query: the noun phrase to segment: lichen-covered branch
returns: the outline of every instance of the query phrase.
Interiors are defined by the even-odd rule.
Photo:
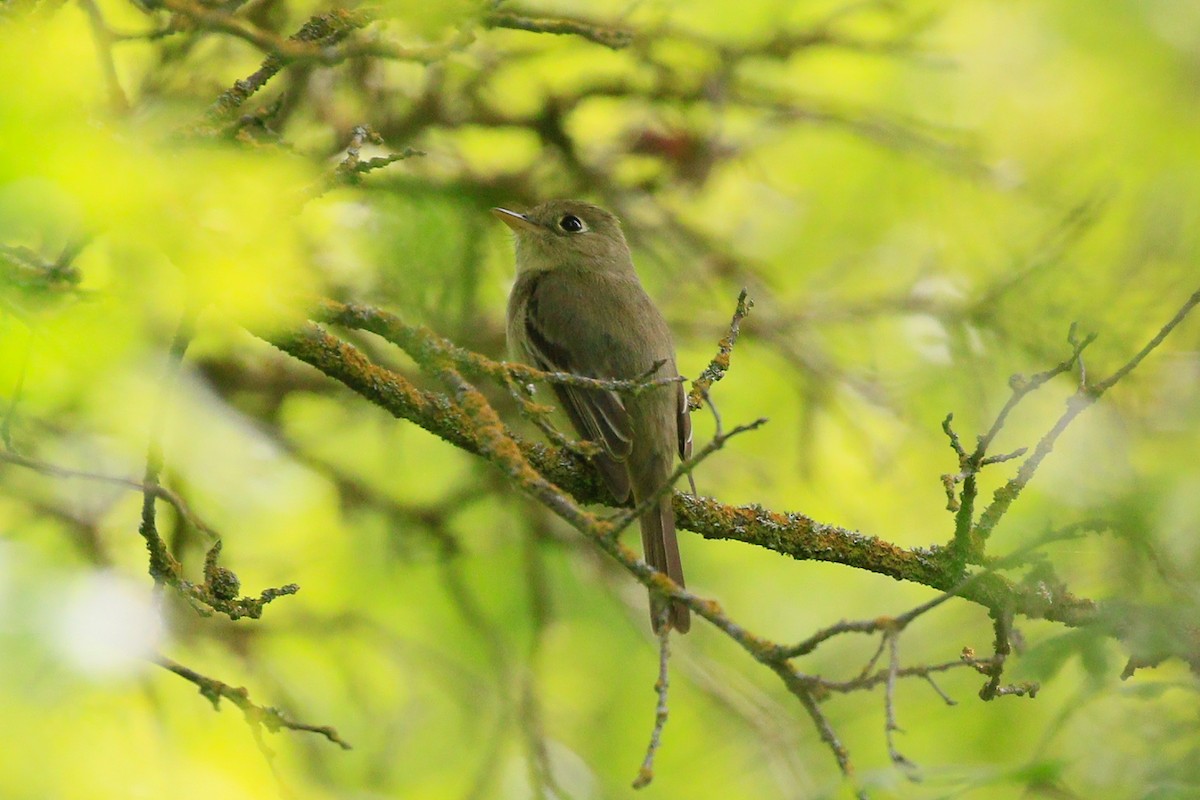
[[[516,486],[580,531],[652,591],[675,599],[717,627],[778,676],[805,709],[845,775],[853,776],[851,760],[817,701],[823,692],[864,690],[881,682],[888,686],[886,734],[894,760],[907,764],[891,742],[895,724],[894,687],[897,678],[919,677],[932,682],[932,672],[952,667],[900,667],[897,637],[908,621],[955,596],[975,602],[994,612],[1051,620],[1071,626],[1089,626],[1127,642],[1157,613],[1152,608],[1113,607],[1073,595],[1058,582],[1017,584],[987,567],[972,575],[944,548],[905,549],[878,538],[818,522],[799,513],[781,514],[758,506],[730,507],[708,498],[674,494],[678,525],[710,538],[744,541],[799,559],[831,561],[939,589],[945,594],[880,628],[881,622],[845,624],[791,647],[770,642],[733,621],[713,600],[703,599],[653,570],[613,536],[620,525],[582,509],[580,502],[606,502],[607,496],[584,457],[568,448],[526,443],[509,431],[481,393],[463,377],[458,368],[502,382],[513,380],[512,367],[457,348],[423,327],[407,325],[394,316],[357,307],[326,305],[319,312],[320,318],[375,332],[404,349],[423,371],[439,378],[451,394],[445,395],[419,390],[401,376],[371,363],[360,351],[313,324],[273,341],[278,347],[315,367],[388,410],[497,465]],[[855,680],[839,682],[799,672],[791,661],[839,633],[882,631],[881,648],[890,648],[888,667],[872,675],[868,670]],[[985,697],[1035,693],[1032,686],[1000,687],[999,680],[1008,649],[997,633],[996,655],[986,660],[968,654],[953,664],[972,667],[989,677]],[[1197,656],[1183,640],[1175,653],[1193,664]]]
[[[300,590],[296,583],[264,589],[257,597],[239,596],[240,581],[234,572],[216,563],[222,547],[219,534],[210,526],[175,492],[157,482],[147,483],[130,478],[62,467],[9,451],[0,450],[0,463],[21,467],[52,478],[86,480],[126,488],[168,503],[184,521],[213,542],[205,559],[205,582],[197,583],[184,578],[182,565],[170,554],[160,537],[154,545],[153,568],[157,570],[156,580],[178,592],[202,614],[221,613],[233,619],[261,617],[264,607],[279,597],[294,594]]]
[[[246,78],[237,81],[217,98],[206,112],[209,123],[217,123],[230,119],[242,104],[288,65],[288,60],[282,52],[272,48],[259,69]],[[327,13],[313,16],[294,34],[285,41],[301,46],[330,47],[339,43],[356,30],[361,28],[369,21],[364,15],[343,9],[334,9]]]
[[[694,382],[688,394],[688,406],[692,411],[700,408],[713,383],[721,380],[729,369],[733,350],[740,333],[740,324],[753,307],[754,303],[750,300],[746,289],[742,289],[738,297],[737,305],[730,324],[728,334],[719,342],[717,354]]]
[[[1073,594],[1062,585],[1019,584],[991,571],[971,578],[944,547],[902,548],[878,537],[820,522],[802,514],[778,512],[755,506],[729,506],[714,499],[675,493],[673,497],[678,525],[708,538],[741,541],[801,560],[827,561],[928,586],[992,609],[1009,608],[1013,614],[1058,622],[1073,627],[1092,626],[1123,640],[1158,613],[1153,607],[1109,609],[1105,604]],[[496,447],[485,443],[480,426],[457,398],[418,389],[398,374],[371,363],[359,350],[311,323],[273,341],[278,347],[339,381],[396,416],[413,422],[458,447],[482,456]],[[495,362],[452,345],[421,326],[408,325],[396,317],[361,306],[321,305],[317,315],[325,320],[378,333],[404,349],[422,367],[451,364],[478,376],[521,375],[532,380],[548,377],[527,368]],[[486,427],[489,435],[502,435],[506,451],[519,458],[521,479],[564,489],[576,502],[609,503],[607,493],[584,457],[570,449],[526,442],[506,430],[498,420]],[[551,490],[546,498],[561,507],[564,497]],[[1196,657],[1181,645],[1180,656]]]

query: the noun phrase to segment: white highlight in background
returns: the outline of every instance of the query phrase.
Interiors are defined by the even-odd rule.
[[[163,637],[163,623],[150,587],[110,572],[94,572],[68,585],[61,596],[62,600],[52,620],[53,643],[69,665],[95,678],[113,678],[135,673],[145,666],[145,659],[154,653]]]

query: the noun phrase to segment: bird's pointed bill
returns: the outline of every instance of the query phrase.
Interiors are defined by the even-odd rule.
[[[523,230],[533,230],[538,228],[538,225],[523,214],[503,208],[497,207],[491,209],[492,213],[514,231],[519,233]]]

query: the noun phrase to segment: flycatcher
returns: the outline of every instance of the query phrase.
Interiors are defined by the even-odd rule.
[[[631,379],[645,376],[658,363],[654,378],[678,376],[672,339],[664,319],[639,282],[618,218],[596,206],[579,201],[553,200],[523,214],[497,207],[492,212],[515,232],[517,277],[507,308],[507,340],[511,356],[539,369],[603,379]],[[691,454],[691,427],[685,393],[681,383],[656,386],[634,395],[556,384],[552,388],[579,436],[603,448],[593,460],[616,501],[639,503],[661,488],[672,472],[676,454],[685,459]],[[684,583],[669,493],[639,519],[646,562],[683,587]],[[668,610],[667,625],[684,634],[691,625],[687,607],[675,601]],[[657,626],[662,606],[652,594],[651,620]]]

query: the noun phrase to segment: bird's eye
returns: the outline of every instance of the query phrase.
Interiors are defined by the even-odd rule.
[[[574,215],[569,214],[562,217],[559,222],[560,228],[569,233],[576,233],[585,230],[585,226],[581,219]]]

